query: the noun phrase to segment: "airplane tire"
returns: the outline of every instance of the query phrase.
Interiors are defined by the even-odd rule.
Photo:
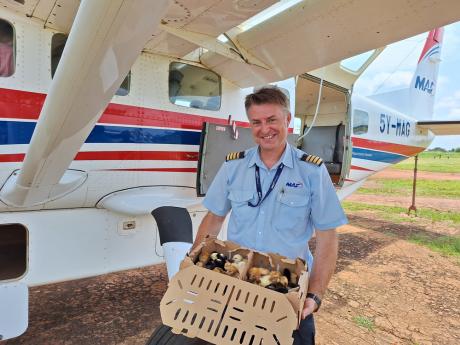
[[[160,325],[153,333],[150,338],[145,345],[211,345],[211,344],[203,340],[196,338],[191,339],[182,335],[177,335],[171,332],[171,328],[164,325]]]

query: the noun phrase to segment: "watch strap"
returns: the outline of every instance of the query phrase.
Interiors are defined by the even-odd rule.
[[[313,293],[309,292],[310,293],[307,293],[306,297],[309,298],[313,299],[316,304],[317,304],[317,308],[313,311],[316,312],[319,310],[319,309],[321,305],[322,301],[320,297]]]

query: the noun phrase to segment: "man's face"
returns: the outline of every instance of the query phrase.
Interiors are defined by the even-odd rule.
[[[260,147],[261,151],[276,151],[277,149],[284,148],[288,132],[288,127],[291,119],[291,115],[285,113],[282,106],[275,104],[263,104],[259,105],[252,105],[247,111],[254,140]]]

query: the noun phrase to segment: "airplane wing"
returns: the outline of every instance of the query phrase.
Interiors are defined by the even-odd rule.
[[[242,88],[281,80],[336,63],[342,60],[389,44],[414,35],[460,20],[460,0],[389,0],[385,1],[375,0],[278,0],[247,1],[195,0],[191,1],[177,0],[171,2],[159,25],[144,47],[144,51],[179,58],[185,57],[201,48],[198,58],[201,63]],[[0,0],[1,5],[43,22],[44,26],[67,33],[70,29],[80,0],[32,0],[22,1]],[[225,32],[229,40],[223,43],[216,38]],[[285,9],[278,14],[276,7]]]
[[[418,1],[394,0],[383,1],[375,0],[318,0],[316,1],[301,1],[287,10],[245,31],[235,34],[232,38],[233,43],[239,48],[241,55],[249,61],[253,58],[264,63],[268,68],[252,63],[243,64],[240,62],[210,51],[199,57],[202,63],[236,84],[242,87],[265,83],[290,77],[328,65],[344,59],[432,29],[459,20],[460,2],[456,0],[437,1],[425,0]]]
[[[425,121],[417,121],[417,128],[428,130],[432,131],[436,135],[460,135],[460,120],[450,120],[440,121],[427,120]]]

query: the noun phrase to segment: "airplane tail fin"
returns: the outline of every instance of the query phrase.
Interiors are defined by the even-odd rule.
[[[410,115],[417,119],[429,119],[433,118],[434,99],[437,82],[442,42],[443,34],[443,27],[430,31],[418,62],[416,70],[410,85],[409,100],[411,106]]]
[[[438,75],[443,32],[443,27],[430,31],[427,38],[409,88],[394,90],[384,93],[369,96],[370,99],[394,108],[419,120],[433,118],[434,99]]]

